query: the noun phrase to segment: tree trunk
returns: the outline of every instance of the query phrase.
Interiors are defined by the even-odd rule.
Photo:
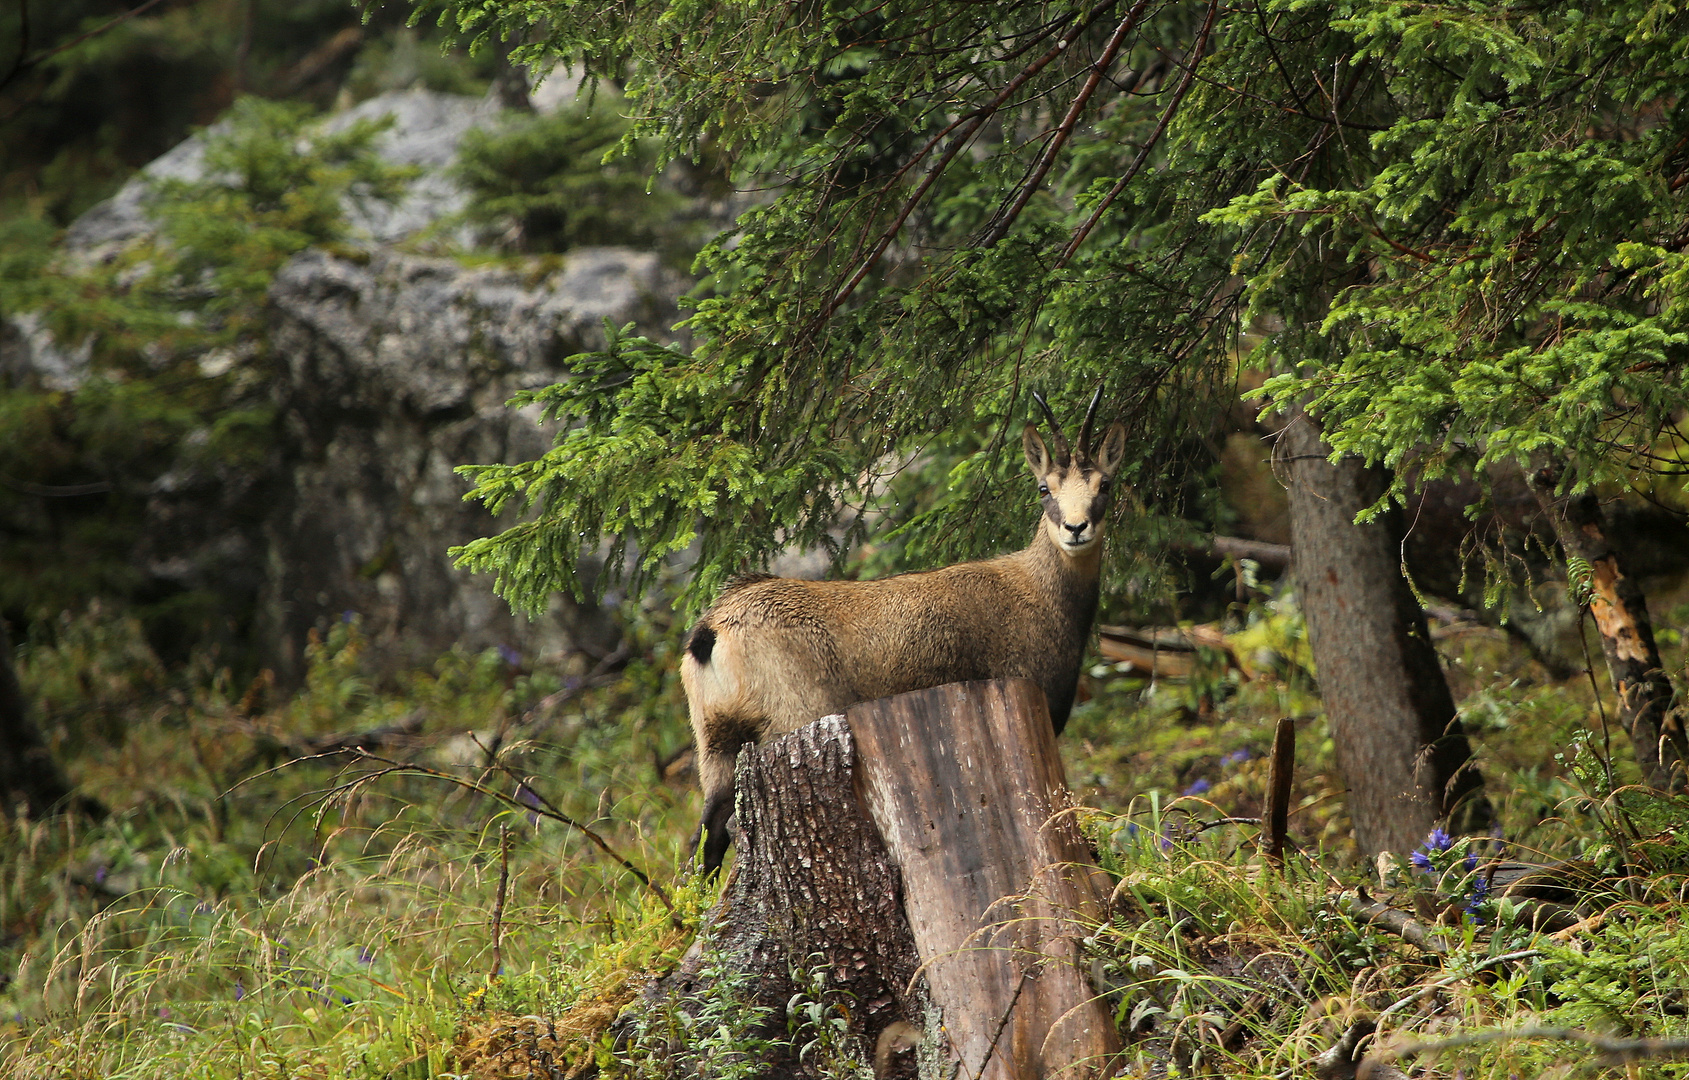
[[[1080,968],[1077,942],[1102,915],[1100,877],[1070,815],[1055,817],[1069,805],[1047,708],[1034,684],[1018,681],[951,685],[859,705],[741,753],[737,774],[737,863],[723,895],[679,969],[648,990],[641,1010],[624,1025],[624,1039],[639,1039],[639,1052],[667,1058],[675,1076],[709,1073],[691,1023],[663,1023],[662,1015],[765,1011],[758,1034],[775,1042],[760,1051],[767,1077],[814,1076],[852,1052],[880,1078],[943,1075],[956,1063],[970,1080],[1097,1077],[1119,1046],[1111,1015]],[[818,1027],[787,1032],[809,1016],[818,995],[822,1014],[845,1021],[845,1037],[802,1056]],[[824,993],[806,980],[803,971],[825,971]],[[681,1033],[665,1042],[651,1031]]]
[[[24,808],[33,815],[40,816],[64,805],[72,792],[69,784],[53,759],[31,717],[27,699],[16,676],[12,660],[12,648],[4,627],[0,623],[0,804],[6,812]]]
[[[1279,448],[1288,478],[1296,586],[1317,669],[1318,683],[1336,749],[1336,764],[1345,784],[1357,843],[1368,858],[1385,851],[1404,853],[1422,844],[1432,828],[1446,824],[1455,832],[1487,826],[1490,810],[1421,608],[1401,571],[1401,519],[1394,507],[1364,526],[1353,523],[1356,515],[1376,502],[1388,486],[1385,474],[1349,457],[1332,464],[1318,424],[1298,407],[1281,433]]]
[[[1662,667],[1644,596],[1635,578],[1627,574],[1599,500],[1592,492],[1559,499],[1563,468],[1551,463],[1531,472],[1532,489],[1551,521],[1568,562],[1576,558],[1589,566],[1588,607],[1597,627],[1617,700],[1620,719],[1631,739],[1646,784],[1664,790],[1684,790],[1689,753],[1681,715],[1672,709],[1673,689]]]

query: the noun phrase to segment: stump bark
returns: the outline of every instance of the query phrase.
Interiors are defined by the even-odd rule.
[[[949,685],[866,703],[742,752],[737,769],[737,862],[723,895],[679,969],[649,989],[642,1009],[702,1011],[714,994],[739,993],[767,1011],[764,1034],[778,1041],[764,1056],[771,1077],[816,1075],[818,1063],[797,1053],[803,1038],[779,1040],[790,1028],[789,1003],[815,991],[813,979],[793,979],[793,972],[825,972],[823,1004],[876,1077],[951,1077],[979,1080],[1098,1077],[1120,1048],[1110,1009],[1094,994],[1081,954],[1081,940],[1103,917],[1108,883],[1076,825],[1043,693],[1030,681],[1014,680]]]

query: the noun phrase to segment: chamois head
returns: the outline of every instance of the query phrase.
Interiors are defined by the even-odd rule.
[[[1034,424],[1025,425],[1023,442],[1027,463],[1038,483],[1043,509],[1043,527],[1060,552],[1077,557],[1094,549],[1101,541],[1104,519],[1110,504],[1112,480],[1125,454],[1125,428],[1118,422],[1110,427],[1093,455],[1090,445],[1092,425],[1102,393],[1100,388],[1091,401],[1075,446],[1071,449],[1043,396],[1033,393],[1048,422],[1054,453],[1046,445]]]

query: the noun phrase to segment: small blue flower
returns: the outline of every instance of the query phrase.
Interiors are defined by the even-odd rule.
[[[350,624],[356,619],[357,613],[353,610],[347,609],[342,611],[341,620],[344,624]]]
[[[245,992],[243,984],[239,979],[235,982],[234,995],[234,1000],[239,1001],[245,997]]]
[[[520,652],[510,646],[502,644],[498,646],[498,653],[507,666],[514,667],[520,666],[522,657]]]
[[[1447,832],[1440,827],[1436,827],[1428,836],[1424,846],[1427,851],[1434,852],[1440,852],[1448,850],[1453,844],[1453,840]]]
[[[1221,762],[1222,767],[1229,767],[1239,765],[1250,760],[1253,754],[1247,749],[1239,749],[1228,753],[1222,757]]]
[[[1213,786],[1211,782],[1205,778],[1198,778],[1185,789],[1183,796],[1195,796],[1203,794],[1209,791]]]
[[[367,946],[361,946],[357,958],[357,962],[361,964],[368,964],[372,963],[375,955],[372,949]]]
[[[1432,862],[1429,856],[1423,849],[1419,849],[1410,854],[1410,861],[1414,868],[1426,873],[1430,873],[1432,869]]]
[[[1464,909],[1466,914],[1476,922],[1482,924],[1484,920],[1479,915],[1480,906],[1486,897],[1489,889],[1489,883],[1481,878],[1475,880]]]

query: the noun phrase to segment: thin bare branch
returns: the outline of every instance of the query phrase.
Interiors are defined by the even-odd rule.
[[[19,54],[11,69],[0,80],[0,92],[4,91],[8,86],[24,73],[54,56],[66,51],[92,38],[102,34],[158,5],[163,0],[147,0],[136,7],[55,47],[34,55],[26,55],[28,35],[27,0],[23,2],[24,13],[21,19],[24,40],[20,44]]]
[[[1185,75],[1154,130],[1127,171],[1097,205],[1084,223],[1076,230],[1056,264],[1058,270],[1067,264],[1088,237],[1105,212],[1138,174],[1147,162],[1152,151],[1162,138],[1194,80],[1218,10],[1218,0],[1211,0],[1205,20],[1191,51]]]
[[[985,246],[994,245],[1005,236],[1038,189],[1069,139],[1107,70],[1111,67],[1128,35],[1136,26],[1150,0],[1139,0],[1118,25],[1098,59],[1093,63],[1087,80],[1072,102],[1030,174],[1022,184],[1014,201],[995,224],[985,240]],[[1211,3],[1209,19],[1211,23],[1215,6]],[[1202,39],[1206,40],[1206,23]]]
[[[984,123],[993,116],[1023,86],[1053,61],[1062,55],[1099,16],[1114,5],[1106,4],[1101,6],[1007,84],[992,101],[971,113],[967,120],[960,119],[931,140],[913,160],[918,161],[949,131],[961,127],[939,160],[931,168],[916,190],[905,202],[899,213],[849,279],[836,292],[829,304],[812,323],[811,332],[819,328],[845,303],[894,241],[911,215],[957,155]]]
[[[1523,1040],[1544,1040],[1580,1043],[1594,1050],[1598,1064],[1611,1067],[1647,1060],[1689,1060],[1689,1039],[1617,1039],[1574,1028],[1542,1026],[1531,1026],[1519,1029],[1483,1031],[1441,1039],[1407,1043],[1398,1047],[1381,1049],[1379,1053],[1397,1057],[1435,1053],[1447,1049]]]

